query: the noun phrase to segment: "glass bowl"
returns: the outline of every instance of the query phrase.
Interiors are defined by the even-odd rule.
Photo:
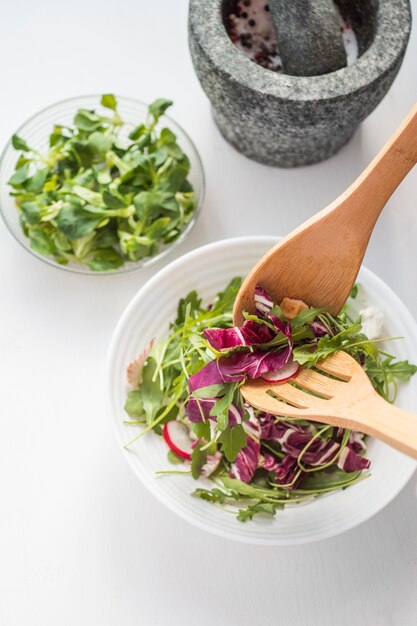
[[[30,247],[29,240],[22,231],[19,219],[19,213],[13,196],[9,196],[11,189],[7,182],[14,172],[19,153],[9,140],[0,158],[0,211],[7,227],[16,240],[33,255],[52,266],[68,271],[85,274],[112,274],[125,272],[149,265],[162,257],[183,241],[192,228],[201,210],[205,188],[204,172],[201,159],[192,141],[185,131],[169,115],[164,115],[157,127],[167,127],[177,136],[178,144],[190,159],[190,170],[187,178],[194,188],[196,196],[196,205],[194,215],[181,234],[174,242],[162,246],[156,255],[136,261],[127,261],[118,269],[107,271],[94,271],[80,263],[60,264],[51,257],[43,256]],[[24,139],[30,146],[42,152],[48,149],[49,136],[55,124],[72,125],[75,112],[81,108],[96,110],[100,114],[109,114],[109,111],[100,105],[101,95],[88,95],[67,99],[54,104],[38,112],[17,129],[16,133]],[[140,101],[116,95],[118,104],[118,111],[125,123],[122,136],[127,135],[135,127],[146,120],[148,105]]]

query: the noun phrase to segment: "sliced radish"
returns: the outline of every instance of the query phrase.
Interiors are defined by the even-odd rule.
[[[263,379],[269,382],[283,382],[292,378],[297,374],[300,366],[296,361],[291,361],[278,370],[267,372],[261,375]]]
[[[163,436],[166,442],[173,452],[182,458],[190,460],[191,459],[192,445],[192,441],[190,437],[188,428],[180,422],[174,420],[166,423],[163,429]]]

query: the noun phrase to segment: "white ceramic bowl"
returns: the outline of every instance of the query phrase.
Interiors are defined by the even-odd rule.
[[[142,351],[152,337],[166,334],[169,321],[173,320],[178,300],[194,288],[208,301],[234,276],[244,276],[255,263],[277,240],[269,237],[245,237],[221,241],[201,247],[179,258],[157,273],[135,296],[120,319],[113,336],[108,357],[107,382],[110,415],[121,450],[134,472],[146,487],[164,504],[187,521],[214,534],[233,540],[256,544],[273,545],[286,545],[310,542],[333,536],[353,528],[378,512],[400,492],[412,475],[416,466],[415,461],[376,440],[369,440],[368,455],[372,462],[372,476],[344,491],[335,492],[300,506],[294,505],[278,512],[273,519],[257,519],[243,524],[222,509],[189,495],[198,486],[206,487],[212,484],[206,479],[196,482],[189,476],[155,476],[155,471],[173,468],[167,460],[167,448],[162,438],[152,432],[141,438],[127,450],[122,447],[138,432],[137,427],[123,425],[125,417],[123,407],[126,395],[126,365]],[[368,270],[362,269],[359,278],[366,303],[378,306],[385,314],[385,333],[394,336],[404,336],[407,340],[394,342],[389,348],[400,358],[417,362],[417,325],[410,313],[388,286]],[[398,405],[409,410],[417,409],[417,384],[403,384],[398,396]]]

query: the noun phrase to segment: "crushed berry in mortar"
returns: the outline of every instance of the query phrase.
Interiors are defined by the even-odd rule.
[[[233,11],[228,15],[226,26],[229,37],[238,49],[245,54],[248,58],[264,68],[277,72],[283,72],[281,59],[279,55],[279,48],[268,3],[264,0],[236,0]],[[347,66],[352,65],[358,57],[358,42],[351,25],[342,16],[336,5],[342,35],[347,57]]]

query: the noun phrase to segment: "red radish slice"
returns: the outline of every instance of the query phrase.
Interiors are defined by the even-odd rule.
[[[300,366],[296,361],[291,361],[278,370],[267,372],[261,375],[263,379],[269,382],[283,382],[292,378],[297,374]]]
[[[189,435],[188,428],[180,422],[175,420],[165,423],[163,430],[163,436],[166,442],[173,452],[175,452],[179,457],[190,460],[191,459],[192,445],[192,441]]]

